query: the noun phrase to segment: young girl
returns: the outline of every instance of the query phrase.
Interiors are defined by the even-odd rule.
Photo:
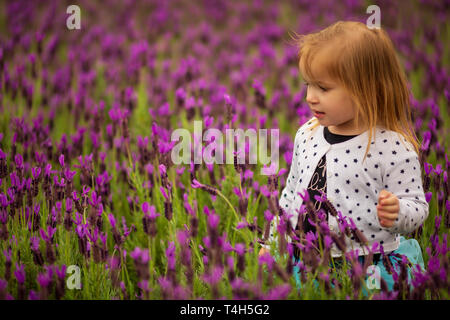
[[[319,32],[298,37],[300,72],[307,85],[306,100],[314,116],[296,132],[292,162],[286,185],[281,194],[279,204],[290,217],[290,222],[294,231],[300,224],[305,232],[315,230],[304,214],[298,222],[300,208],[304,200],[298,195],[306,190],[317,211],[321,208],[322,202],[316,201],[314,196],[325,192],[327,198],[342,215],[352,219],[358,228],[369,241],[369,248],[375,241],[381,245],[385,254],[392,252],[406,255],[411,262],[424,268],[420,247],[415,239],[405,240],[403,236],[418,228],[428,216],[428,207],[422,186],[421,171],[418,155],[419,145],[412,126],[410,104],[410,95],[405,74],[401,67],[392,43],[386,32],[381,29],[370,29],[360,22],[338,22]],[[387,272],[378,254],[374,260],[390,290],[393,286],[392,275]],[[347,251],[358,249],[361,260],[368,251],[352,238],[346,238]],[[335,216],[328,215],[327,219],[330,231],[340,234]],[[272,224],[270,239],[259,253],[265,253],[277,235],[276,226]],[[330,252],[333,258],[341,258],[342,252],[333,245]],[[298,286],[300,281],[297,273],[296,278]]]

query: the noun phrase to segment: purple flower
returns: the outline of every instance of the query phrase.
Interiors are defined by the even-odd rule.
[[[286,299],[288,295],[291,290],[291,286],[288,284],[282,284],[272,289],[268,292],[268,293],[265,298],[269,300],[282,300]]]
[[[14,160],[15,160],[15,164],[18,169],[23,169],[23,158],[21,154],[16,154]]]
[[[40,239],[39,237],[31,237],[30,240],[31,245],[31,249],[34,251],[39,251],[39,247]]]
[[[19,284],[24,284],[25,280],[25,276],[26,276],[24,269],[24,265],[22,264],[18,265],[17,263],[16,265],[16,271],[15,269],[14,274]]]
[[[160,186],[160,191],[165,199],[168,201],[169,201],[169,197],[165,190],[166,189],[162,186]]]
[[[96,226],[93,232],[92,229],[88,229],[90,230],[86,233],[88,237],[91,241],[91,242],[95,244],[97,242],[98,236],[98,229]]]
[[[327,200],[326,194],[323,192],[322,191],[320,196],[316,195],[314,197],[315,200],[319,202],[323,202]]]
[[[142,251],[139,247],[135,247],[135,249],[131,252],[130,253],[131,258],[136,262],[140,259],[142,252]]]
[[[244,256],[245,250],[245,245],[241,243],[236,243],[235,246],[235,250],[237,254],[242,256],[243,254]]]
[[[433,168],[432,164],[426,163],[425,161],[424,165],[424,169],[426,174],[429,175],[431,172]]]
[[[66,272],[66,266],[64,265],[62,265],[59,269],[56,265],[55,268],[55,272],[58,278],[62,280],[66,279],[65,278]]]
[[[191,184],[192,188],[202,188],[204,185],[200,183],[200,182],[195,179],[194,178]]]
[[[272,270],[275,260],[271,254],[267,252],[266,251],[263,255],[259,256],[258,262],[261,266],[261,264],[266,264],[270,272],[270,270]]]
[[[58,159],[59,161],[60,166],[63,168],[65,167],[64,156],[64,154],[61,154]]]
[[[430,131],[426,131],[424,134],[423,141],[421,146],[421,150],[425,151],[426,150],[429,148],[429,144],[431,140],[431,133]]]
[[[12,254],[12,253],[11,249],[7,249],[3,250],[3,253],[7,262],[11,262]]]
[[[37,280],[41,288],[48,287],[50,284],[52,280],[48,273],[46,272],[44,273],[39,273],[37,277]]]
[[[206,274],[202,277],[205,282],[211,285],[215,285],[221,280],[223,273],[223,268],[220,266],[216,266],[212,271],[210,274]]]
[[[441,164],[437,164],[435,170],[434,168],[434,173],[438,176],[443,172]]]
[[[432,192],[428,192],[426,193],[425,194],[425,198],[428,203],[431,201],[433,193]]]
[[[160,174],[162,177],[166,175],[167,174],[165,165],[164,164],[160,164],[159,167]]]
[[[158,149],[161,154],[165,154],[172,150],[174,146],[177,143],[174,141],[170,142],[170,143],[160,140],[158,142]],[[164,166],[163,164],[162,166]]]
[[[244,221],[240,221],[236,226],[236,229],[241,229],[247,227],[249,224],[248,223]]]
[[[174,270],[175,268],[176,261],[175,260],[175,243],[172,241],[170,241],[167,249],[166,250],[166,254],[168,265],[168,269],[170,270]]]
[[[69,181],[73,181],[73,177],[75,176],[76,172],[77,171],[72,171],[68,168],[67,167],[64,171],[64,177]]]
[[[56,232],[56,228],[51,228],[53,227],[49,226],[47,228],[47,234],[44,229],[41,228],[40,230],[40,234],[42,239],[47,242],[51,242],[53,238],[54,233]]]
[[[33,179],[35,179],[36,180],[39,176],[41,172],[41,168],[39,167],[33,167],[32,169],[32,173]]]
[[[191,214],[189,215],[194,216],[194,211],[188,200],[188,197],[186,193],[185,192],[183,196],[184,202],[185,203],[183,203],[186,210],[188,214]]]
[[[271,210],[265,210],[264,212],[264,216],[265,220],[269,222],[273,220],[274,216],[270,211]]]
[[[305,191],[303,193],[299,192],[298,193],[302,199],[304,203],[308,202],[309,200],[309,192],[308,194],[307,190],[303,190]]]
[[[208,225],[209,225],[211,229],[216,229],[219,223],[219,219],[220,219],[219,215],[217,215],[213,213],[211,213],[208,217]]]
[[[330,249],[333,242],[332,238],[330,236],[326,235],[325,234],[324,241],[326,250]]]
[[[116,227],[116,221],[114,216],[111,212],[108,216],[108,219],[113,229],[117,228]]]

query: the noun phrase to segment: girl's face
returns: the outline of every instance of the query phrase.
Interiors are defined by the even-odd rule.
[[[347,92],[342,85],[332,79],[323,72],[320,67],[324,65],[321,61],[320,53],[313,61],[310,69],[314,71],[315,81],[311,82],[304,78],[307,86],[307,91],[306,100],[312,112],[321,125],[328,127],[329,131],[336,134],[349,135],[358,135],[366,130],[361,126],[357,127],[355,122],[356,112],[356,106]]]

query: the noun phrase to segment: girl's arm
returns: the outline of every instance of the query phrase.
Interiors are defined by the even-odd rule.
[[[407,234],[417,229],[425,220],[428,216],[429,212],[428,202],[426,201],[422,184],[421,171],[421,167],[416,153],[410,144],[406,147],[402,144],[396,143],[394,147],[389,152],[395,155],[388,161],[383,164],[385,170],[383,178],[384,188],[390,192],[396,195],[399,201],[399,209],[398,216],[391,228],[384,228],[394,233]]]

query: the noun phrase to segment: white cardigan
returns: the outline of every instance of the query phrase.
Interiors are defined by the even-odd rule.
[[[421,168],[417,154],[411,144],[399,134],[377,126],[366,159],[362,162],[366,149],[369,131],[363,133],[342,143],[329,144],[324,137],[324,127],[320,125],[313,129],[314,117],[302,125],[295,135],[293,157],[288,178],[279,200],[279,206],[291,215],[290,222],[294,230],[297,224],[298,214],[295,209],[300,209],[303,201],[298,192],[304,193],[320,159],[326,153],[327,197],[337,210],[341,212],[344,216],[352,218],[357,228],[361,230],[368,240],[370,245],[374,242],[379,242],[386,253],[398,248],[400,239],[398,234],[407,234],[418,228],[428,216],[429,207],[425,199],[421,175]],[[377,216],[377,207],[379,192],[384,189],[398,196],[400,209],[398,219],[390,229],[381,226]],[[360,246],[357,242],[345,237],[348,251],[359,249],[359,255],[367,254],[367,250]],[[340,234],[337,219],[329,214],[328,223],[331,231]],[[273,220],[271,232],[266,248],[274,241],[277,234]],[[331,251],[333,257],[341,256],[341,251],[333,244]]]

